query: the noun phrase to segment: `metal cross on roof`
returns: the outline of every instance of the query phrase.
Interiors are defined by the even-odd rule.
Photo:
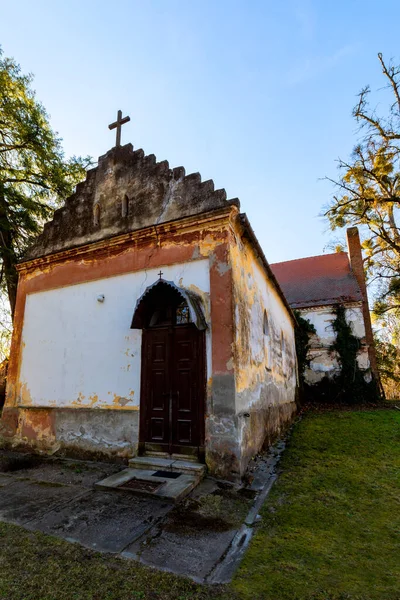
[[[116,145],[118,148],[121,144],[121,126],[126,123],[130,121],[130,117],[128,116],[122,118],[122,111],[118,110],[117,116],[117,120],[113,123],[108,126],[110,130],[117,128],[116,129]]]
[[[159,276],[160,280],[161,280],[163,273],[160,269]]]

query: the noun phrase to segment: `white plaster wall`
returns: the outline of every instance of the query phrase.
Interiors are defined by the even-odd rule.
[[[22,356],[19,379],[20,389],[19,405],[137,409],[140,401],[141,331],[130,329],[131,322],[136,302],[148,286],[158,280],[158,268],[27,295],[22,336]],[[177,285],[197,292],[202,297],[206,319],[209,326],[207,332],[207,372],[211,375],[211,335],[209,297],[210,289],[209,266],[208,259],[162,267],[163,279],[174,281]],[[104,294],[105,299],[103,303],[96,301],[99,294]]]
[[[300,311],[303,318],[308,319],[314,326],[316,330],[316,334],[311,338],[311,348],[309,356],[310,360],[310,365],[305,372],[305,378],[306,382],[311,384],[319,382],[325,376],[332,376],[339,371],[340,367],[334,353],[330,352],[330,348],[335,339],[335,335],[332,325],[335,318],[334,310],[332,306],[327,306],[311,310],[305,309]],[[361,302],[360,304],[347,307],[345,310],[346,321],[350,324],[353,334],[357,337],[361,339],[365,337],[365,328]],[[363,346],[358,353],[357,362],[360,369],[366,370],[370,367],[367,347]]]
[[[303,318],[308,319],[314,326],[316,330],[319,344],[326,346],[329,346],[334,342],[335,336],[332,326],[335,316],[332,305],[311,310],[305,309],[300,311]],[[345,309],[346,321],[350,324],[353,333],[356,337],[361,338],[365,337],[365,329],[362,308],[361,304],[358,306],[352,306]]]

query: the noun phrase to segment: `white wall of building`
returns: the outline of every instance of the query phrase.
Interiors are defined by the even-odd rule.
[[[322,345],[329,346],[334,342],[335,336],[332,326],[335,316],[332,305],[325,307],[320,307],[316,309],[305,309],[301,310],[301,314],[304,318],[309,320],[315,327],[319,340]],[[365,336],[365,329],[362,308],[361,304],[357,306],[346,307],[345,311],[346,321],[350,324],[353,334],[360,339]]]
[[[334,306],[327,306],[310,309],[304,309],[300,311],[302,317],[310,321],[314,326],[316,330],[316,334],[311,338],[310,360],[310,367],[306,369],[305,376],[306,382],[311,384],[319,382],[325,376],[331,376],[338,372],[339,368],[339,364],[334,354],[330,349],[335,340],[335,333],[333,329],[332,324],[335,319]],[[346,321],[350,324],[353,335],[362,340],[365,336],[365,328],[361,302],[359,305],[353,305],[345,308]],[[367,347],[363,346],[358,353],[357,360],[360,369],[366,370],[370,367]]]
[[[22,357],[19,378],[19,405],[41,406],[137,409],[140,401],[141,331],[129,329],[137,300],[149,285],[157,281],[160,268],[156,268],[31,294],[27,296],[22,337]],[[162,267],[163,279],[172,281],[177,285],[196,292],[201,296],[208,325],[207,336],[207,372],[211,375],[211,335],[209,297],[210,290],[209,264],[207,259]],[[98,302],[99,295],[104,295],[104,302]]]

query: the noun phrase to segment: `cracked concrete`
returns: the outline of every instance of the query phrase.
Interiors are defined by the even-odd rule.
[[[185,576],[202,583],[224,583],[231,579],[249,543],[258,519],[258,512],[276,478],[275,468],[285,444],[280,443],[253,464],[248,487],[244,488],[209,478],[204,479],[186,499],[177,506],[153,497],[135,495],[128,491],[102,491],[94,485],[105,476],[110,476],[122,469],[122,465],[44,458],[29,465],[29,458],[13,453],[9,462],[6,451],[0,451],[0,483],[0,520],[14,523],[31,530],[37,530],[98,551],[118,554],[125,558],[137,560],[146,565]]]

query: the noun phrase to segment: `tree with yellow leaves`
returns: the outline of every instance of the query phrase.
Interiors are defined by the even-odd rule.
[[[400,317],[400,232],[399,228],[400,208],[400,68],[391,61],[386,63],[381,54],[377,54],[387,86],[381,90],[388,105],[383,114],[371,107],[371,91],[368,85],[359,94],[357,103],[353,110],[353,115],[360,129],[360,141],[355,147],[349,161],[339,160],[340,179],[337,181],[327,178],[336,185],[338,191],[325,213],[332,229],[355,225],[360,226],[364,240],[365,269],[369,280],[376,283],[375,288],[379,291],[374,307],[375,315],[380,318],[390,311]]]

